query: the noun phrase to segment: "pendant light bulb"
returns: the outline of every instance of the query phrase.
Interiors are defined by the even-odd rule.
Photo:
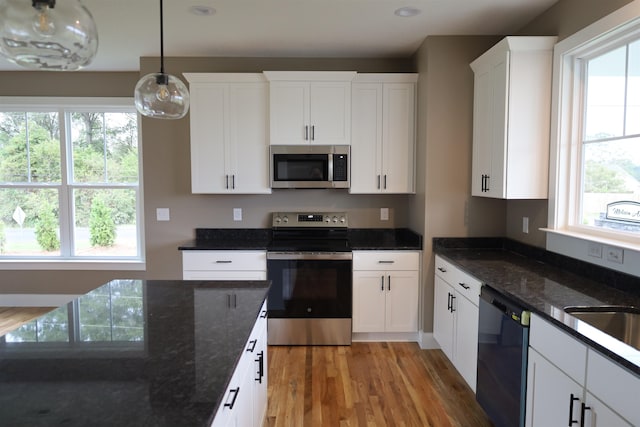
[[[136,85],[134,93],[135,106],[139,113],[147,117],[163,119],[179,119],[185,116],[189,110],[190,98],[189,92],[185,84],[178,78],[164,72],[163,16],[163,0],[160,0],[160,72],[148,74],[142,77]]]
[[[0,0],[0,54],[19,66],[35,70],[64,71],[73,71],[89,65],[97,52],[98,44],[97,28],[90,12],[77,0]]]
[[[36,4],[34,7],[35,13],[33,19],[33,28],[39,35],[47,37],[52,37],[55,33],[57,28],[51,15],[49,6],[46,4]]]

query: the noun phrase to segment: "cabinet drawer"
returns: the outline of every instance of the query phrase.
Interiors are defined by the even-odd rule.
[[[530,332],[530,345],[553,364],[563,371],[579,384],[584,384],[586,368],[587,351],[587,347],[557,327],[535,315],[531,315]]]
[[[249,270],[266,271],[266,251],[183,251],[183,270],[225,271],[234,270]]]
[[[482,283],[481,281],[463,271],[451,263],[436,255],[435,260],[435,273],[444,280],[456,289],[459,294],[463,295],[475,305],[479,306],[479,299]]]
[[[633,425],[640,425],[640,412],[638,409],[638,390],[640,390],[640,378],[593,350],[589,348],[587,370],[587,390],[600,400],[610,407]]]
[[[419,270],[419,252],[413,251],[353,251],[353,270],[382,270],[386,271],[399,270]]]

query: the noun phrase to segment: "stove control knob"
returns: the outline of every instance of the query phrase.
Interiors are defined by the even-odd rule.
[[[282,218],[281,220],[280,216],[276,216],[274,219],[274,221],[277,225],[278,224],[282,222]]]
[[[289,221],[288,217],[286,216],[284,216],[283,221],[284,223],[288,223]]]
[[[344,224],[345,222],[346,224],[346,219],[343,215],[341,218],[340,216],[340,222]]]
[[[336,223],[338,222],[338,217],[336,216],[333,217],[333,222]]]
[[[331,221],[330,217],[328,215],[324,217],[324,221],[327,223],[330,223]]]

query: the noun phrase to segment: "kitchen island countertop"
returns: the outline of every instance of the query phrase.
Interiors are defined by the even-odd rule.
[[[33,427],[57,425],[74,426],[173,426],[210,426],[268,292],[268,281],[244,281],[234,282],[163,280],[115,280],[28,324],[0,338],[0,425]],[[230,309],[227,304],[229,295],[234,295],[235,307]]]

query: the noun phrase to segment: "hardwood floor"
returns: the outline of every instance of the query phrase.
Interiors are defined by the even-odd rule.
[[[53,309],[52,307],[0,307],[0,336],[1,336],[14,329],[40,316],[45,314]]]
[[[269,346],[269,375],[267,425],[272,427],[289,426],[331,427],[358,426],[374,427],[393,426],[431,426],[490,427],[491,423],[477,403],[471,390],[440,350],[421,350],[416,343],[370,343],[358,342],[348,346]]]

